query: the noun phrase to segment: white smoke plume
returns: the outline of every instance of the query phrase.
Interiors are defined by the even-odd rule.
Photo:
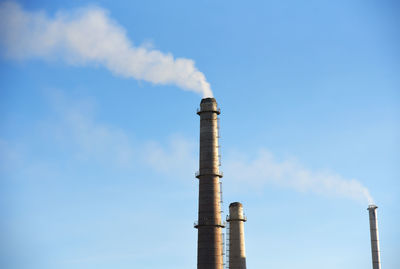
[[[237,182],[242,185],[252,185],[258,188],[265,184],[273,184],[279,186],[293,189],[302,192],[311,192],[326,196],[331,196],[348,198],[361,203],[373,204],[373,200],[368,189],[355,179],[347,179],[337,174],[330,172],[318,172],[309,170],[294,160],[289,160],[279,161],[269,152],[265,150],[261,150],[256,158],[252,159],[243,159],[243,155],[234,156],[230,156],[224,165],[226,173],[226,177]]]
[[[204,75],[196,68],[193,60],[184,58],[175,58],[169,53],[163,53],[157,50],[135,45],[127,38],[124,29],[108,17],[107,11],[100,8],[89,8],[76,10],[72,12],[59,12],[52,18],[42,12],[32,12],[24,10],[16,2],[2,2],[0,6],[0,42],[3,48],[3,53],[7,58],[22,60],[32,58],[54,58],[63,60],[70,64],[91,64],[104,66],[116,75],[147,81],[156,84],[173,84],[185,90],[192,91],[200,94],[204,97],[212,97],[212,91]]]

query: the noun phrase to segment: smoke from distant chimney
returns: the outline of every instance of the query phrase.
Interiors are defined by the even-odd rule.
[[[272,184],[283,187],[291,188],[301,192],[309,192],[316,193],[321,195],[328,196],[348,198],[363,204],[373,204],[373,199],[367,187],[358,180],[344,177],[338,174],[328,171],[314,171],[305,167],[294,159],[290,159],[279,161],[273,154],[266,150],[261,150],[258,156],[250,159],[246,158],[243,154],[237,155],[235,159],[229,158],[225,163],[226,176],[232,181],[241,182],[245,181],[246,186],[253,185],[256,189],[265,184]]]
[[[204,97],[212,97],[212,91],[203,73],[196,68],[193,60],[184,58],[174,58],[172,54],[162,52],[142,46],[134,46],[127,36],[124,29],[108,17],[108,12],[99,8],[93,8],[79,9],[72,12],[58,12],[52,19],[43,12],[31,12],[23,10],[16,2],[2,2],[0,6],[0,43],[3,48],[3,53],[7,58],[22,60],[32,58],[59,59],[71,64],[88,64],[104,66],[116,75],[150,82],[154,84],[173,84],[185,90],[192,91],[200,94]]]

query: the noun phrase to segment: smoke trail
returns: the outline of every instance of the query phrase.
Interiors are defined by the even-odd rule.
[[[2,2],[0,6],[0,42],[3,47],[3,51],[6,57],[21,60],[31,58],[57,58],[65,61],[70,64],[91,64],[104,66],[116,75],[147,81],[156,84],[174,84],[185,90],[192,91],[201,94],[205,97],[212,97],[212,92],[204,74],[197,70],[193,60],[184,58],[175,58],[170,53],[166,54],[156,50],[133,45],[127,37],[123,28],[109,18],[105,10],[98,8],[92,8],[82,9],[67,13],[57,13],[54,18],[49,18],[44,12],[31,12],[23,10],[19,5],[13,2]]]
[[[240,157],[228,158],[225,165],[226,177],[230,179],[248,184],[254,184],[258,187],[263,184],[270,183],[279,186],[291,188],[301,192],[311,192],[329,196],[337,196],[351,199],[363,203],[373,204],[373,200],[367,188],[358,181],[354,179],[346,179],[339,175],[329,172],[314,172],[304,167],[293,160],[287,160],[280,162],[269,152],[265,150],[261,150],[259,156],[252,160],[245,160]]]

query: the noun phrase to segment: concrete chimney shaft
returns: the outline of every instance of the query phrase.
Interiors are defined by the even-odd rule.
[[[223,269],[222,229],[225,225],[221,222],[220,189],[220,179],[222,175],[219,170],[218,123],[218,117],[220,111],[214,98],[205,98],[201,100],[200,108],[197,113],[200,117],[200,149],[199,172],[195,175],[199,180],[199,195],[198,220],[194,227],[198,229],[198,236],[197,269]]]
[[[246,269],[245,241],[244,240],[244,222],[246,221],[246,217],[244,216],[242,203],[236,202],[230,204],[229,209],[229,215],[227,219],[229,223],[229,269]]]
[[[371,243],[372,261],[373,269],[379,269],[381,268],[380,261],[379,238],[378,230],[377,215],[377,210],[375,209],[379,208],[375,205],[369,205],[368,209],[369,213],[370,233],[371,239]]]

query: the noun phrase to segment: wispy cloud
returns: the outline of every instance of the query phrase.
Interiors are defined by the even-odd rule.
[[[53,90],[46,94],[55,112],[53,118],[42,123],[42,129],[50,136],[56,138],[61,145],[66,145],[67,149],[80,161],[95,161],[102,164],[113,165],[120,167],[130,167],[134,162],[135,147],[131,136],[121,129],[114,126],[102,123],[95,118],[95,112],[94,105],[91,101],[71,100],[61,91]]]
[[[147,81],[156,84],[173,84],[183,89],[201,94],[205,97],[212,96],[211,88],[204,75],[196,68],[193,60],[185,58],[176,58],[171,54],[152,49],[147,46],[135,46],[127,37],[124,29],[109,17],[106,10],[95,7],[78,9],[70,12],[59,12],[52,18],[43,12],[33,12],[24,10],[16,2],[2,2],[0,6],[0,43],[3,47],[3,54],[9,58],[22,60],[32,58],[58,58],[70,64],[85,64],[100,65],[105,67],[115,74],[124,77]]]
[[[97,165],[111,167],[128,171],[139,166],[168,176],[183,177],[194,174],[196,166],[195,143],[179,134],[172,135],[165,141],[137,141],[133,133],[129,133],[117,126],[103,122],[96,117],[96,104],[91,100],[75,99],[66,95],[63,91],[53,89],[45,93],[51,112],[49,117],[38,122],[35,135],[38,141],[46,141],[55,157],[60,156],[65,156],[73,162],[90,163]],[[19,146],[3,139],[0,143],[0,168],[9,170],[29,164],[29,167],[38,166],[43,167],[44,163],[38,159],[42,152],[30,152],[41,149],[29,149],[29,145],[23,143]],[[36,156],[35,160],[30,163],[28,154]]]
[[[70,148],[70,154],[78,161],[91,162],[100,165],[113,165],[118,168],[129,169],[133,167],[140,167],[163,174],[168,177],[172,176],[181,178],[193,176],[198,161],[196,147],[197,143],[179,135],[172,135],[166,143],[155,141],[134,141],[133,134],[130,134],[119,128],[102,122],[97,119],[90,103],[74,100],[69,100],[62,92],[53,91],[50,99],[56,113],[56,117],[43,126],[45,132],[58,139],[58,143]],[[326,196],[345,198],[364,203],[373,203],[372,198],[367,188],[358,180],[345,177],[333,172],[317,171],[307,168],[294,159],[278,160],[272,153],[265,149],[261,149],[258,154],[252,155],[248,153],[236,154],[227,154],[223,160],[223,169],[228,180],[239,185],[241,191],[260,189],[273,185],[307,193],[314,193]],[[0,141],[0,150],[3,150],[2,158],[8,166],[21,158],[21,154],[15,150],[5,141]]]
[[[243,155],[228,156],[224,167],[228,178],[235,181],[243,187],[258,188],[268,185],[273,185],[293,189],[300,192],[308,192],[328,196],[346,198],[362,203],[373,203],[372,198],[367,188],[359,181],[355,179],[349,179],[332,172],[314,171],[305,167],[294,159],[287,159],[279,162],[272,153],[265,149],[261,149],[257,155],[251,158],[246,155],[243,159]]]
[[[184,177],[194,176],[197,163],[195,153],[195,144],[184,137],[179,135],[174,135],[170,137],[167,145],[164,145],[158,142],[154,141],[146,143],[143,149],[144,154],[143,156],[145,163],[157,171],[163,173],[169,174],[169,175],[173,174]]]
[[[3,139],[0,139],[0,171],[3,171],[15,169],[15,167],[19,167],[20,165],[23,161],[23,150],[17,145],[11,145],[11,143],[10,142]]]

